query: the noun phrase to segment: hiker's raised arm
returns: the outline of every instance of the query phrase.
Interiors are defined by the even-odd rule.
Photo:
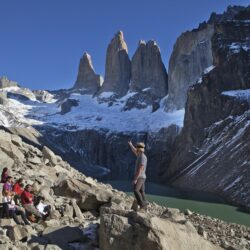
[[[130,140],[129,142],[128,140],[128,143],[133,153],[137,156],[138,154],[136,149]]]

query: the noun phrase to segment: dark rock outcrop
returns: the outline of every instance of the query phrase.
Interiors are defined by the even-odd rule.
[[[101,88],[100,92],[114,92],[119,95],[123,95],[127,93],[131,75],[131,63],[128,55],[128,51],[126,43],[123,34],[120,30],[114,37],[111,41],[107,49],[106,57],[105,72],[105,76],[103,84]]]
[[[176,140],[175,149],[172,154],[172,158],[171,163],[166,172],[166,176],[173,184],[183,187],[191,187],[195,189],[213,192],[225,197],[233,203],[247,207],[250,207],[250,185],[249,187],[250,180],[247,172],[249,159],[249,112],[250,104],[248,98],[226,95],[223,91],[250,89],[250,83],[249,77],[250,67],[250,51],[249,49],[250,25],[248,20],[242,20],[241,12],[237,12],[237,19],[222,22],[215,25],[215,33],[212,39],[212,45],[214,61],[216,66],[213,70],[204,76],[201,83],[195,85],[189,90],[184,123],[184,127],[180,135]],[[247,10],[250,16],[249,8]]]
[[[132,58],[131,65],[131,81],[129,89],[132,91],[140,92],[144,89],[149,88],[150,93],[154,96],[160,98],[166,96],[167,92],[167,73],[164,65],[161,58],[160,50],[158,46],[155,41],[150,41],[146,43],[144,41],[140,41],[137,49],[135,53]]]
[[[181,130],[177,125],[173,125],[156,132],[145,132],[117,133],[105,130],[96,130],[92,129],[77,131],[57,131],[49,127],[42,131],[41,131],[48,144],[55,151],[60,154],[63,152],[64,157],[78,169],[86,174],[99,179],[114,179],[127,180],[132,178],[134,171],[135,158],[128,146],[128,140],[132,139],[134,142],[139,141],[144,141],[147,145],[146,152],[148,159],[147,175],[149,180],[154,181],[158,181],[165,168],[165,163],[169,161],[170,154],[174,140]]]
[[[91,58],[91,56],[87,53],[85,52],[83,56],[80,60],[78,74],[77,79],[73,88],[76,89],[84,89],[84,92],[87,94],[92,94],[96,93],[99,88],[101,87],[102,81],[102,77],[99,75],[95,73]]]
[[[66,101],[61,104],[61,112],[59,112],[63,115],[69,112],[70,112],[72,107],[75,107],[79,105],[79,101],[74,99],[67,99]]]

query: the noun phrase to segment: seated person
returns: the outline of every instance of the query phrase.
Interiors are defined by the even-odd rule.
[[[3,193],[5,190],[10,191],[12,192],[13,188],[13,178],[14,177],[8,176],[6,181],[3,186]]]
[[[19,204],[20,202],[22,192],[24,191],[23,186],[23,179],[21,178],[17,180],[13,187],[13,192],[15,193],[14,200],[16,204]]]
[[[43,218],[43,216],[35,207],[33,203],[33,197],[32,192],[31,194],[32,188],[30,184],[26,185],[24,190],[21,195],[21,202],[27,213],[32,214],[39,218],[39,219]]]
[[[52,206],[44,204],[44,199],[45,201],[44,197],[40,196],[38,196],[36,200],[36,202],[34,202],[34,204],[38,211],[42,214],[43,214],[43,218],[45,219],[50,215],[51,207]]]
[[[3,168],[3,170],[1,176],[1,183],[5,183],[7,180],[8,175],[9,177],[9,172],[7,167]]]
[[[20,225],[21,223],[19,221],[17,216],[20,215],[23,221],[26,225],[30,225],[30,224],[27,219],[24,213],[21,209],[20,207],[16,206],[16,205],[13,198],[14,194],[13,192],[6,190],[5,190],[3,194],[3,202],[9,206],[7,206],[8,210],[8,216],[12,218],[13,218],[16,223],[16,224]]]
[[[6,199],[6,195],[11,191],[5,190],[3,190],[2,193],[2,207],[3,205],[1,215],[2,218],[9,218],[9,212],[8,201]]]
[[[21,178],[17,180],[13,187],[13,190],[15,193],[16,194],[20,196],[21,196],[22,192],[24,191],[23,186],[23,179]]]

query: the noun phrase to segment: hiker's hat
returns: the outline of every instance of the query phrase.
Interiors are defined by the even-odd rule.
[[[145,144],[142,142],[140,142],[136,144],[136,147],[139,148],[143,148],[144,149],[145,148]]]

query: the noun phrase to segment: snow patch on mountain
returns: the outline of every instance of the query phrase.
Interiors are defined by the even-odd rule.
[[[54,100],[48,103],[38,101],[34,96],[30,95],[31,98],[25,100],[16,96],[10,95],[7,105],[2,106],[1,108],[17,117],[22,123],[32,125],[46,125],[56,127],[65,130],[93,129],[105,129],[116,132],[147,131],[157,131],[164,127],[167,127],[174,123],[180,127],[183,127],[184,109],[169,113],[165,112],[163,105],[153,113],[151,105],[144,109],[136,109],[136,108],[126,111],[122,110],[127,99],[136,93],[132,92],[117,100],[111,105],[107,102],[100,102],[100,97],[92,97],[91,95],[82,95],[78,93],[71,93],[68,98],[78,100],[80,105],[76,107],[72,107],[71,111],[63,115],[60,114],[61,110],[60,104]],[[0,125],[9,126],[8,122],[0,108]],[[12,93],[22,93],[22,89],[17,87],[5,89],[5,91]],[[112,96],[111,92],[107,93],[103,92],[101,96],[102,98],[106,98]]]
[[[234,97],[239,99],[242,100],[250,101],[250,89],[241,90],[243,89],[241,89],[239,90],[224,91],[223,90],[222,95]]]

